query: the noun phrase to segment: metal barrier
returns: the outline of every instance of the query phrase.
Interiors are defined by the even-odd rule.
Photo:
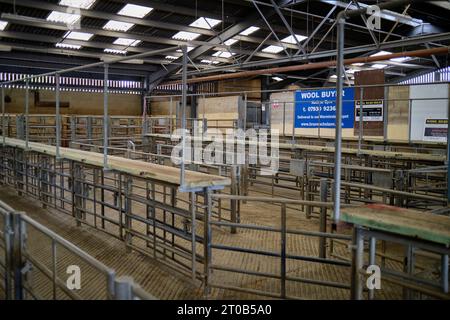
[[[321,220],[326,224],[327,209],[332,208],[333,203],[276,198],[250,197],[215,194],[211,194],[213,199],[266,203],[273,203],[281,205],[280,216],[280,227],[264,226],[253,224],[247,224],[208,220],[209,239],[214,239],[212,234],[213,226],[252,230],[262,232],[269,232],[279,234],[279,250],[265,250],[240,247],[230,244],[223,244],[211,242],[208,246],[210,253],[211,260],[207,262],[207,274],[206,293],[212,288],[220,288],[275,298],[281,298],[298,299],[299,297],[288,293],[287,283],[292,282],[331,287],[336,288],[350,290],[350,282],[345,283],[320,279],[315,279],[289,275],[288,265],[295,270],[295,266],[289,261],[302,261],[310,263],[318,263],[323,265],[350,268],[352,264],[347,261],[327,258],[325,253],[326,239],[336,239],[349,241],[353,238],[349,235],[326,232],[326,228],[318,232],[293,229],[289,229],[286,213],[288,204],[302,205],[321,208]],[[277,293],[264,290],[253,289],[213,282],[212,274],[213,270],[260,277],[265,280],[274,280],[280,283],[273,286],[280,289]],[[279,273],[243,269],[229,266],[234,261],[245,261],[244,255],[257,255],[275,259],[279,259],[278,264]],[[287,249],[287,238],[295,236],[320,238],[318,256],[308,256],[289,253]],[[213,263],[214,257],[219,250],[231,253],[226,266]],[[275,262],[267,260],[267,265]],[[217,252],[212,252],[213,248]]]
[[[84,270],[92,269],[100,275],[101,281],[95,283],[96,296],[98,299],[98,283],[102,284],[104,288],[100,294],[102,298],[118,300],[131,299],[139,300],[156,299],[141,288],[129,277],[123,278],[116,277],[115,271],[46,227],[29,217],[25,213],[16,211],[0,201],[0,219],[2,227],[0,233],[0,246],[3,250],[4,256],[0,260],[2,271],[4,298],[8,300],[43,299],[72,299],[76,300],[92,298],[88,295],[84,296],[85,289],[78,286],[76,278],[73,287],[69,287],[69,279],[65,280],[60,276],[64,263],[68,263],[75,274],[82,269],[77,265],[72,265],[73,260],[81,264]],[[88,274],[88,278],[92,279],[92,270]],[[49,254],[44,254],[45,250],[49,250]],[[34,247],[33,242],[40,245]],[[34,282],[33,278],[40,278]],[[49,246],[43,246],[48,242]]]

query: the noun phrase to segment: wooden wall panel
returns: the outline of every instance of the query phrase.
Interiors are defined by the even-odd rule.
[[[92,115],[103,115],[103,93],[73,92],[62,91],[60,96],[62,102],[70,103],[68,108],[61,108],[61,114]],[[127,115],[136,116],[141,115],[141,95],[116,94],[109,94],[109,115]],[[25,103],[25,89],[7,89],[4,94],[11,97],[11,102],[6,104],[6,112],[13,113],[24,113]],[[55,114],[55,107],[36,107],[35,102],[34,91],[30,89],[29,102],[29,110],[30,114]],[[48,90],[39,90],[40,96],[40,101],[55,102],[55,92]]]
[[[372,85],[381,84],[385,85],[385,77],[384,70],[369,70],[365,71],[355,72],[355,86]],[[384,136],[384,121],[363,121],[363,132],[364,136]],[[377,87],[370,87],[364,88],[363,96],[363,100],[384,100],[385,92],[384,86]],[[355,88],[355,101],[359,101],[361,98],[361,93],[360,88]],[[355,120],[354,132],[355,136],[359,136],[359,124],[356,120],[356,115]],[[386,106],[383,107],[386,109]]]

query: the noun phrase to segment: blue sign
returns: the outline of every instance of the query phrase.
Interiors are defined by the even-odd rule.
[[[297,91],[295,95],[296,99],[295,108],[295,128],[335,128],[336,120],[336,89],[321,89],[319,90]],[[354,88],[345,88],[343,92],[342,127],[345,128],[354,128],[354,111],[355,107],[354,96]]]

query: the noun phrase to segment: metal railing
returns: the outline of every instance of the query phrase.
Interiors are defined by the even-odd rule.
[[[209,292],[211,288],[215,288],[238,291],[260,296],[287,299],[297,299],[301,298],[288,292],[287,286],[289,282],[301,283],[350,290],[350,282],[346,283],[329,280],[308,278],[289,274],[288,265],[290,261],[299,262],[318,263],[324,266],[332,266],[350,268],[351,262],[326,257],[327,238],[346,241],[351,241],[352,237],[349,235],[326,232],[327,209],[331,209],[334,203],[328,202],[294,200],[279,198],[251,197],[216,194],[211,194],[212,199],[216,199],[277,204],[281,205],[279,227],[253,224],[236,223],[225,221],[215,221],[208,219],[208,230],[211,241],[207,246],[212,260],[219,251],[231,253],[228,265],[215,264],[213,260],[206,261],[207,276],[206,291]],[[269,250],[246,248],[235,245],[218,243],[213,241],[213,226],[250,230],[267,233],[274,233],[279,235],[279,250]],[[321,208],[321,224],[320,231],[301,230],[289,228],[287,221],[287,204],[301,205]],[[273,280],[280,282],[273,287],[279,288],[278,292],[272,292],[215,282],[212,274],[214,270],[225,272],[258,277],[266,281]],[[278,268],[279,273],[251,270],[230,266],[231,261],[244,261],[244,255],[257,255],[269,258],[279,259]],[[287,243],[289,238],[294,236],[319,238],[317,256],[309,256],[289,253]],[[291,264],[291,270],[295,274],[296,267]],[[326,199],[326,191],[321,198]]]
[[[83,289],[76,286],[69,288],[68,281],[61,278],[61,265],[67,260],[81,262],[85,271],[90,270],[88,274],[92,276],[92,269],[100,275],[100,282],[96,282],[96,294],[98,295],[99,284],[103,286],[99,294],[106,299],[120,300],[125,299],[155,299],[134,282],[131,278],[118,278],[115,271],[51,230],[23,213],[17,211],[0,201],[0,247],[4,254],[0,261],[2,271],[4,298],[8,300],[41,299],[59,299],[63,298],[77,300],[90,298],[82,295]],[[36,286],[32,279],[34,274],[40,278]],[[35,247],[31,242],[35,239],[39,239],[39,246]],[[49,249],[50,255],[41,254]],[[41,296],[42,291],[47,294]]]

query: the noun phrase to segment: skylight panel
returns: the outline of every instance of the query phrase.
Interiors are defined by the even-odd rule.
[[[410,57],[401,57],[397,58],[394,58],[390,59],[390,61],[397,62],[401,63],[411,59]],[[373,57],[385,55],[389,55],[393,53],[392,52],[384,51],[379,51],[379,52],[372,55],[370,56]]]
[[[377,69],[383,69],[387,67],[389,65],[383,64],[374,64],[370,67]]]
[[[376,53],[371,55],[371,57],[381,56],[386,55],[392,54],[392,52],[384,51],[380,51]]]
[[[219,61],[215,61],[206,59],[203,59],[202,61],[201,59],[201,63],[206,64],[217,64],[221,63]]]
[[[395,62],[396,62],[400,63],[405,62],[411,59],[410,57],[400,57],[398,58],[393,58],[389,60]]]
[[[134,24],[123,22],[116,21],[114,20],[110,20],[104,25],[103,29],[115,31],[121,31],[125,32],[129,30],[130,28],[134,26]]]
[[[272,79],[278,82],[282,81],[283,79],[279,77],[272,77]]]
[[[72,7],[75,8],[86,9],[90,9],[95,2],[97,0],[60,0],[59,5]]]
[[[92,33],[76,32],[72,31],[68,31],[64,36],[64,38],[68,39],[77,40],[87,41],[91,39],[93,35]]]
[[[261,28],[258,27],[252,26],[248,28],[241,32],[240,35],[242,35],[247,36],[255,32]]]
[[[218,51],[213,54],[214,57],[228,58],[233,57],[231,56],[235,55],[235,53],[231,53],[226,51]]]
[[[192,23],[191,22],[190,26],[195,27],[206,29],[211,29],[223,21],[219,20],[213,19],[210,18],[200,17]]]
[[[80,15],[75,14],[63,13],[65,12],[52,11],[47,18],[47,21],[49,21],[71,25],[75,24],[81,17]]]
[[[281,40],[283,42],[292,44],[296,44],[296,43],[295,39],[296,38],[298,42],[300,42],[308,38],[305,36],[300,35],[296,34],[295,36],[295,38],[293,36],[291,35]]]
[[[117,13],[120,15],[128,16],[130,17],[143,18],[150,13],[153,9],[154,8],[137,5],[131,4],[127,4]]]
[[[6,30],[5,29],[7,25],[9,23],[5,21],[0,21],[0,31]]]
[[[187,46],[187,52],[189,52],[193,50],[195,48],[191,46]],[[182,50],[180,49],[175,50],[178,52],[182,52]]]
[[[56,43],[56,45],[55,46],[59,48],[68,49],[78,50],[82,48],[81,47],[80,45],[74,45],[62,43]]]
[[[114,41],[114,44],[118,45],[129,46],[135,47],[136,46],[141,42],[141,40],[129,39],[123,38],[119,38]]]
[[[226,44],[224,45],[230,46],[239,41],[236,39],[229,39],[223,43]]]
[[[127,53],[127,51],[123,50],[119,50],[107,48],[103,50],[105,51],[103,52],[113,54],[123,55]]]
[[[282,51],[283,51],[283,47],[279,46],[271,45],[267,47],[262,50],[263,52],[272,53],[278,53]]]
[[[200,35],[201,34],[191,32],[181,31],[172,36],[173,39],[189,41],[193,40],[199,37]]]

